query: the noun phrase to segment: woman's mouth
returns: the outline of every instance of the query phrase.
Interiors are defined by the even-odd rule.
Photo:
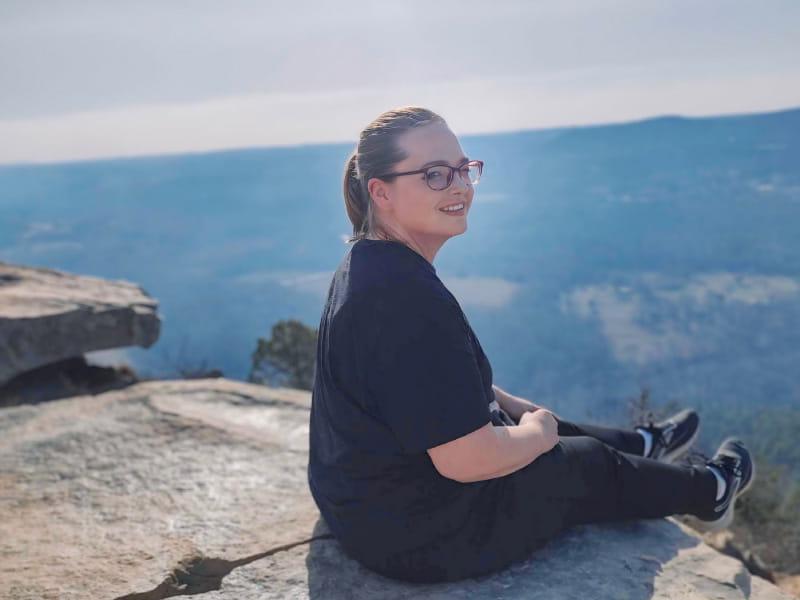
[[[460,216],[465,214],[465,206],[464,202],[459,204],[453,205],[438,210],[443,213],[454,216]]]

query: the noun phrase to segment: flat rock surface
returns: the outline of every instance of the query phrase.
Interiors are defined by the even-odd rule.
[[[492,576],[437,585],[405,584],[372,573],[345,555],[325,527],[306,486],[309,392],[266,387],[216,378],[141,382],[121,390],[0,409],[0,597],[14,599],[103,599],[152,600],[191,593],[209,599],[242,600],[272,598],[536,598],[791,599],[769,582],[748,573],[742,563],[711,548],[683,524],[669,518],[580,526],[568,530],[531,556]]]
[[[114,280],[74,274],[49,268],[21,266],[0,262],[0,341],[0,386],[21,373],[58,360],[81,355],[85,352],[136,345],[149,348],[158,339],[161,320],[157,314],[157,302],[138,285],[124,280]]]

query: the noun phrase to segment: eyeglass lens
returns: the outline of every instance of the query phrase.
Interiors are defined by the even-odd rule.
[[[425,174],[427,183],[433,190],[442,190],[447,188],[451,184],[454,175],[455,169],[447,165],[438,165],[428,168]],[[476,161],[471,161],[461,166],[458,170],[461,178],[473,185],[478,183],[481,174],[480,163]]]

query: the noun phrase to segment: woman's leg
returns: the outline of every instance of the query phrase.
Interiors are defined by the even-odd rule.
[[[511,474],[509,482],[517,488],[515,495],[526,494],[532,510],[537,512],[532,521],[530,535],[538,539],[547,539],[565,527],[575,524],[643,518],[656,518],[679,514],[696,514],[713,506],[717,487],[716,479],[711,471],[702,466],[670,464],[624,452],[590,436],[569,436],[561,439],[552,449],[521,469]]]
[[[644,439],[642,435],[633,430],[590,424],[581,424],[568,421],[559,417],[555,417],[558,424],[558,436],[586,436],[593,437],[621,451],[642,456],[644,451]]]

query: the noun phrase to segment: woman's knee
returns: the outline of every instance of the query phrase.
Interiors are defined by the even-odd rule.
[[[565,454],[572,470],[576,473],[589,485],[593,487],[604,484],[608,485],[616,477],[618,462],[617,451],[606,443],[590,436],[576,436],[562,439],[559,443],[563,443]]]

